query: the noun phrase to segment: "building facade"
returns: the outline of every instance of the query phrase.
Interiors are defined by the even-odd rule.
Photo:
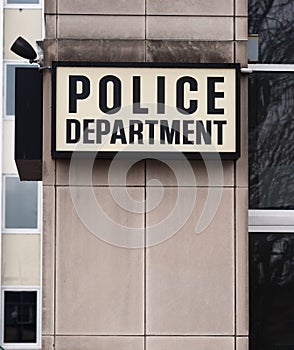
[[[171,1],[149,0],[112,1],[44,0],[44,11],[39,0],[7,0],[1,7],[4,32],[2,73],[4,81],[3,89],[2,216],[1,254],[2,318],[2,344],[5,349],[114,349],[163,350],[167,349],[284,350],[294,348],[292,295],[294,290],[293,263],[294,250],[293,105],[294,36],[293,2],[285,0],[265,1],[245,0]],[[19,182],[12,154],[14,120],[13,79],[15,65],[29,65],[10,52],[9,47],[19,33],[33,43],[42,36],[42,15],[45,21],[43,80],[43,137],[42,186],[34,182]],[[118,143],[125,152],[137,141],[139,150],[146,142],[142,124],[149,126],[149,146],[160,123],[160,142],[145,152],[107,154],[102,152],[116,149],[107,145],[106,134],[112,134],[110,144]],[[200,152],[200,159],[185,157],[177,143],[190,144],[194,133],[185,115],[194,113],[204,119],[195,121],[195,153]],[[236,146],[236,152],[224,151],[222,158],[204,153],[213,135],[217,135],[217,148],[224,140]],[[177,121],[183,119],[183,136],[167,129],[167,119],[171,120],[175,109]],[[158,151],[167,139],[177,149],[164,157]],[[122,115],[135,119],[128,127],[120,128]],[[77,151],[94,150],[102,153],[85,157]],[[208,115],[223,115],[212,122],[204,117],[206,107]],[[226,129],[234,112],[236,128]],[[231,80],[229,70],[234,70],[237,80]],[[41,194],[43,198],[42,221],[40,212]],[[82,143],[81,149],[72,145]]]
[[[10,48],[16,38],[20,35],[24,36],[35,46],[36,40],[42,40],[44,32],[43,23],[44,14],[42,1],[36,0],[17,1],[11,0],[2,0],[0,6],[1,44],[0,43],[1,57],[0,71],[1,79],[1,156],[1,172],[2,176],[1,183],[1,268],[1,318],[0,345],[6,349],[36,349],[41,347],[41,282],[42,222],[42,187],[40,182],[20,182],[18,172],[14,160],[15,84],[14,80],[16,67],[29,67],[29,63],[11,52]]]
[[[212,161],[193,160],[189,162],[195,183],[186,175],[186,160],[169,161],[169,166],[178,170],[175,176],[164,162],[152,159],[153,155],[139,161],[127,172],[124,165],[128,160],[117,160],[115,169],[111,168],[111,160],[99,159],[94,162],[92,181],[76,177],[69,159],[51,159],[52,109],[51,70],[44,70],[44,82],[43,194],[44,198],[43,229],[44,234],[43,257],[43,322],[42,329],[44,349],[146,349],[247,349],[248,343],[247,196],[248,185],[247,170],[247,76],[241,76],[241,157],[236,161],[222,160],[223,182],[210,178],[211,170],[216,164]],[[44,42],[45,66],[52,66],[52,61],[114,62],[201,63],[240,63],[242,67],[247,67],[247,3],[237,0],[196,2],[186,1],[88,1],[86,5],[81,1],[45,1],[46,38]],[[152,228],[163,222],[159,234],[171,232],[170,237],[159,244],[131,249],[113,244],[110,237],[123,234],[123,227],[139,228],[147,241]],[[122,229],[107,232],[103,221],[98,224],[98,237],[90,230],[77,212],[76,204],[72,196],[77,196],[89,213],[95,210],[87,201],[87,190],[92,187],[97,201],[106,215]],[[208,193],[222,191],[220,203],[211,223],[199,234],[195,233]],[[181,195],[186,199],[193,190],[197,192],[196,204],[191,208],[188,201],[182,203],[171,227],[163,224]],[[124,189],[133,198],[132,205],[127,208],[116,202],[115,195]],[[81,159],[77,171],[84,171],[89,165]],[[134,203],[145,203],[145,211],[138,212]],[[163,191],[161,201],[153,208],[159,191]],[[172,231],[179,222],[179,227],[173,236]]]

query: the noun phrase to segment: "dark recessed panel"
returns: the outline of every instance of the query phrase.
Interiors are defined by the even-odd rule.
[[[43,77],[41,72],[36,68],[16,68],[15,87],[16,85],[15,98],[15,159],[19,174],[21,180],[42,180],[42,147],[43,99]]]

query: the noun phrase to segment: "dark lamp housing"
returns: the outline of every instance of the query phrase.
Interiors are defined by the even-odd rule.
[[[34,49],[25,39],[20,36],[15,40],[15,41],[11,47],[10,50],[20,57],[27,59],[31,62],[29,63],[33,63],[37,57],[37,54]]]

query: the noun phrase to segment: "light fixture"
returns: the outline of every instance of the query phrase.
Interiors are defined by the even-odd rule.
[[[20,36],[14,41],[14,42],[10,49],[13,52],[17,55],[23,58],[28,59],[30,63],[39,63],[37,58],[37,54],[33,47],[30,44],[30,43]]]

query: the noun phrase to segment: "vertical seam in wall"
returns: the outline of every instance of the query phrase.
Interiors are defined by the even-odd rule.
[[[57,176],[56,172],[57,162],[58,161],[54,160],[54,182],[55,204],[55,213],[54,240],[54,343],[53,345],[55,349],[56,345],[56,327],[57,311],[56,313],[57,303],[56,299],[57,293],[56,288],[57,280],[56,282],[57,272],[56,259],[57,237],[57,185],[56,187],[57,181]],[[60,0],[56,0],[55,8],[56,18],[56,31],[55,35],[56,45],[56,50],[55,57],[57,61],[58,59],[58,54],[59,50],[58,45],[58,6],[58,1]],[[51,124],[51,128],[52,130],[52,126]]]
[[[147,251],[146,246],[147,238],[146,240],[147,228],[147,191],[146,182],[147,176],[146,172],[147,160],[144,160],[144,350],[146,350],[146,321],[147,317],[146,312],[146,296],[147,292],[146,287],[147,278],[146,274],[147,270],[146,261],[147,261],[146,252]]]
[[[234,63],[236,63],[236,1],[238,0],[234,0],[233,5],[233,41],[234,47],[233,45],[234,53]]]
[[[55,197],[54,204],[55,208],[54,219],[54,347],[56,347],[56,317],[57,311],[56,313],[57,303],[56,298],[57,294],[56,287],[56,283],[57,269],[56,262],[57,234],[57,195],[56,176],[56,160],[54,160],[54,177],[55,181],[54,186],[54,193]]]
[[[236,339],[237,333],[237,202],[236,175],[236,161],[234,166],[235,170],[235,172],[234,170],[235,176],[234,199],[234,337],[235,349],[237,350],[237,337]]]
[[[148,0],[145,0],[144,7],[145,5],[145,17],[144,15],[145,21],[145,31],[144,35],[145,39],[145,45],[144,50],[145,48],[144,55],[144,60],[146,63],[147,57],[147,3],[146,1]]]
[[[55,30],[55,37],[57,40],[58,32],[58,1],[60,0],[56,0],[55,9],[55,14],[56,18],[55,19],[56,23]]]
[[[235,350],[237,350],[237,340],[236,336],[237,332],[237,219],[236,214],[237,216],[237,211],[236,188],[237,184],[236,177],[236,169],[237,171],[236,161],[234,161],[234,346]],[[238,0],[234,0],[233,3],[233,39],[234,59],[234,63],[236,63],[237,56],[236,55],[236,1]]]

